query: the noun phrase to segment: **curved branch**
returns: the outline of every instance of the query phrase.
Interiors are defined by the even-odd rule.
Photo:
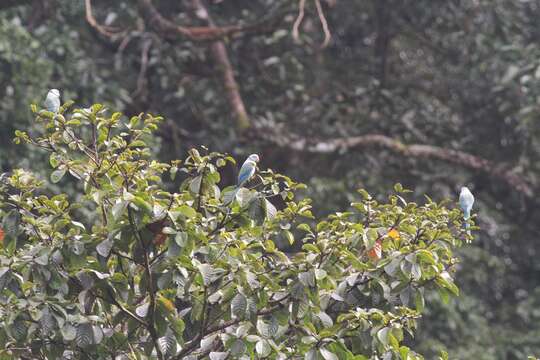
[[[250,127],[250,120],[243,101],[238,84],[234,75],[234,70],[230,61],[225,44],[222,40],[216,40],[211,44],[210,48],[213,60],[220,71],[222,77],[222,81],[229,104],[234,113],[236,122],[236,126],[238,130],[242,131]],[[203,3],[199,0],[192,0],[192,4],[200,19],[206,22],[210,27],[214,28],[215,24]]]
[[[461,151],[423,144],[413,144],[407,145],[388,136],[376,134],[372,134],[342,138],[335,138],[326,140],[308,139],[298,137],[284,138],[277,136],[269,136],[268,132],[261,132],[261,138],[272,142],[277,145],[296,151],[325,154],[346,150],[377,147],[386,149],[406,157],[429,158],[443,161],[488,174],[501,180],[514,189],[530,199],[534,193],[533,187],[529,180],[512,170],[501,164]]]
[[[170,39],[187,38],[193,41],[210,41],[222,39],[226,37],[243,33],[260,31],[266,27],[272,29],[271,23],[276,20],[273,16],[267,17],[256,23],[248,25],[235,25],[218,27],[213,24],[209,24],[209,26],[187,27],[178,25],[164,17],[153,5],[152,0],[139,0],[139,7],[141,13],[148,23],[158,32],[163,36]]]
[[[299,42],[299,28],[304,18],[305,14],[305,1],[307,0],[300,0],[299,6],[298,15],[295,21],[294,22],[292,30],[292,35],[293,39],[297,42]]]
[[[89,25],[93,28],[99,33],[106,37],[110,38],[114,36],[115,34],[120,32],[118,29],[106,26],[100,25],[97,21],[93,15],[91,0],[85,0],[85,9],[86,19]]]
[[[324,38],[323,42],[320,47],[322,49],[326,48],[330,42],[331,38],[331,34],[329,28],[324,12],[321,5],[320,0],[315,0],[316,7],[317,11],[323,30],[324,34]]]

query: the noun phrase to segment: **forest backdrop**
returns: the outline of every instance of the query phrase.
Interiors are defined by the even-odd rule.
[[[0,163],[3,172],[43,161],[43,154],[12,145],[13,131],[33,127],[29,103],[41,104],[49,88],[60,88],[63,101],[73,100],[80,104],[103,103],[129,115],[148,112],[166,117],[153,148],[163,161],[184,157],[189,148],[201,146],[242,157],[255,151],[261,155],[261,163],[308,185],[317,209],[328,212],[348,206],[356,189],[362,187],[384,199],[396,181],[434,199],[456,198],[460,186],[468,185],[475,195],[478,230],[475,243],[461,250],[462,263],[457,277],[462,295],[444,306],[436,296],[429,300],[431,312],[421,322],[415,347],[429,357],[445,347],[455,359],[520,359],[540,352],[540,267],[537,259],[540,207],[537,195],[539,184],[540,129],[538,119],[540,108],[540,6],[537,1],[491,0],[434,1],[390,0],[349,1],[345,0],[224,0],[220,1],[126,0],[9,0],[0,2],[0,127]],[[236,172],[232,167],[223,182],[232,183]]]

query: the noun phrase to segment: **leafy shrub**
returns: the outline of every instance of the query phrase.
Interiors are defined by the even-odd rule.
[[[72,104],[66,104],[57,115],[42,110],[36,115],[44,130],[37,137],[18,131],[15,142],[32,144],[50,153],[52,183],[77,182],[78,194],[48,194],[43,181],[21,168],[2,178],[2,245],[0,252],[0,352],[4,357],[94,359],[255,359],[419,359],[423,358],[403,344],[408,333],[413,335],[424,306],[424,292],[437,291],[443,299],[459,294],[451,274],[456,261],[451,250],[469,237],[461,230],[461,213],[428,199],[425,205],[408,202],[400,194],[407,192],[398,184],[386,203],[376,201],[362,189],[352,211],[338,212],[322,220],[313,219],[310,199],[298,199],[296,192],[304,186],[269,170],[259,170],[250,183],[231,200],[233,187],[221,187],[220,169],[236,162],[231,156],[192,149],[185,160],[162,163],[154,160],[147,144],[162,118],[149,115],[133,117],[126,123],[118,112],[111,115],[100,105],[66,112]],[[168,177],[182,181],[177,192],[166,191]],[[285,254],[284,249],[298,249]]]

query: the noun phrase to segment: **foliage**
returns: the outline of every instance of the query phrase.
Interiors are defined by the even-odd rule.
[[[469,185],[477,199],[474,210],[480,227],[475,244],[457,255],[462,259],[457,276],[462,296],[449,304],[433,303],[410,345],[432,359],[445,346],[457,358],[514,360],[540,354],[538,308],[540,304],[538,220],[540,206],[536,196],[527,198],[492,173],[509,170],[529,181],[534,191],[538,193],[540,154],[538,115],[540,34],[537,25],[540,9],[538,2],[523,0],[394,1],[384,0],[348,1],[320,0],[333,38],[326,49],[319,48],[323,35],[314,0],[305,0],[305,14],[296,40],[291,34],[301,1],[275,0],[202,1],[217,26],[249,25],[269,16],[276,19],[255,31],[223,38],[253,129],[240,135],[235,129],[218,66],[212,61],[211,42],[162,36],[135,1],[91,1],[96,22],[117,34],[109,39],[86,22],[85,1],[59,0],[8,0],[0,3],[0,127],[0,160],[3,171],[29,166],[41,176],[49,171],[43,153],[11,144],[13,129],[34,131],[27,104],[41,102],[50,87],[62,89],[62,98],[86,105],[103,101],[130,116],[144,111],[158,112],[166,117],[157,132],[159,139],[149,147],[160,161],[168,161],[200,144],[217,151],[227,151],[239,158],[258,151],[264,164],[309,185],[302,193],[313,198],[313,214],[319,217],[347,207],[355,198],[354,188],[366,188],[382,203],[395,181],[415,189],[409,200],[419,201],[426,192],[438,200],[455,196],[461,185]],[[385,135],[403,144],[435,145],[450,151],[460,150],[493,161],[493,172],[478,171],[467,166],[393,151],[375,144],[358,148],[339,147],[328,153],[300,149],[291,151],[289,137],[319,150],[315,141],[360,136],[367,134]],[[180,26],[205,27],[191,6],[195,1],[151,0],[162,16]],[[63,180],[56,184],[45,183],[46,191],[65,192],[75,198],[71,181]],[[219,170],[223,183],[233,182],[232,166]],[[163,187],[172,190],[171,181],[165,176]],[[96,216],[81,207],[79,216]],[[270,135],[287,140],[277,144]]]
[[[0,257],[0,340],[3,356],[102,359],[113,357],[192,359],[304,358],[309,359],[420,359],[424,358],[403,344],[408,334],[414,334],[428,294],[437,292],[444,301],[459,293],[452,274],[456,261],[452,250],[471,238],[463,231],[460,211],[428,199],[423,206],[404,199],[401,194],[407,192],[398,184],[387,202],[378,202],[362,189],[350,212],[337,212],[319,221],[313,217],[310,199],[300,199],[294,194],[304,186],[270,170],[259,170],[255,179],[232,200],[233,187],[221,187],[220,170],[236,160],[223,154],[192,149],[185,161],[159,162],[153,159],[147,144],[163,119],[149,115],[138,115],[126,121],[120,113],[110,114],[101,104],[67,113],[72,104],[65,104],[58,115],[42,110],[36,114],[41,131],[36,137],[18,131],[16,141],[38,147],[49,153],[51,183],[77,182],[77,194],[48,193],[43,188],[45,181],[21,168],[2,178],[2,227],[4,232]],[[177,191],[167,191],[162,180],[168,176],[181,182]],[[284,253],[279,245],[285,242],[299,247],[295,253]]]

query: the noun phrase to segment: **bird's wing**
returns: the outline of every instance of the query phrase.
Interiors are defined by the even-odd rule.
[[[46,98],[44,104],[48,111],[54,112],[58,111],[60,104],[59,98],[58,98],[51,94],[49,94]]]
[[[461,193],[460,196],[459,200],[460,206],[461,207],[463,211],[470,212],[470,211],[472,208],[474,201],[474,196],[470,193]]]
[[[255,170],[255,164],[251,161],[246,161],[242,166],[239,172],[238,177],[238,186],[240,186],[250,178],[254,174]]]

